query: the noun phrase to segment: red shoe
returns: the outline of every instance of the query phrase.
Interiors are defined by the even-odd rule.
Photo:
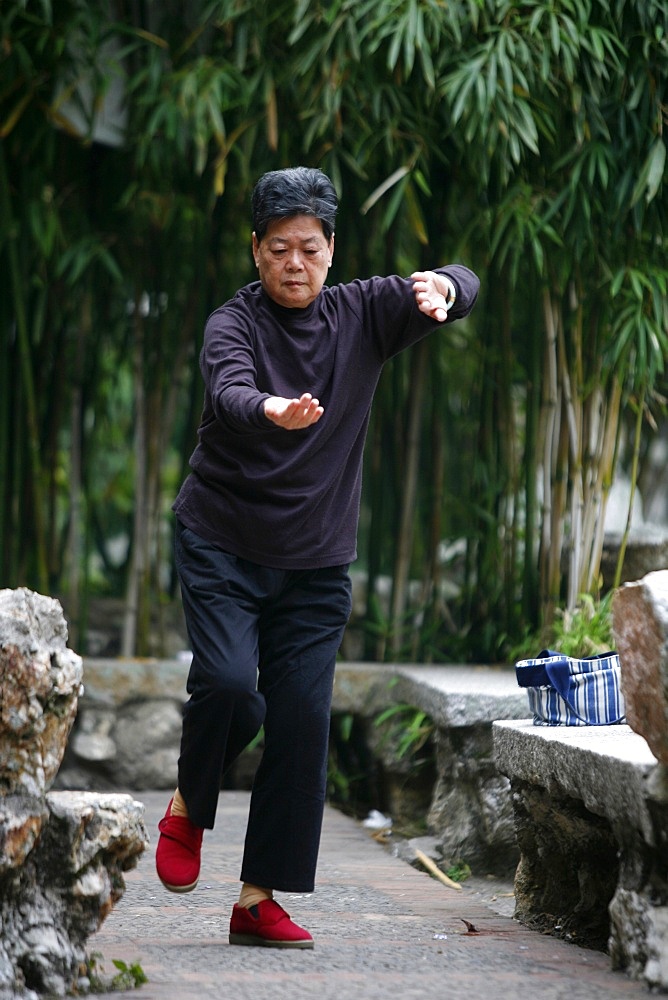
[[[200,856],[203,833],[203,829],[195,826],[187,817],[171,816],[172,799],[166,813],[158,825],[160,835],[156,852],[156,867],[158,876],[167,889],[174,892],[188,892],[194,889],[198,881],[200,870]]]
[[[282,948],[311,949],[315,946],[311,934],[291,921],[288,913],[274,900],[268,899],[248,908],[244,908],[235,903],[230,923],[229,943],[235,945],[244,945]]]

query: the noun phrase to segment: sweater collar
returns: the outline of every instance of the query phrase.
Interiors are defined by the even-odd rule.
[[[297,323],[310,320],[316,311],[322,290],[316,298],[309,305],[304,308],[291,308],[282,306],[276,302],[266,293],[264,289],[260,285],[260,291],[262,300],[270,311],[282,322],[293,323]]]

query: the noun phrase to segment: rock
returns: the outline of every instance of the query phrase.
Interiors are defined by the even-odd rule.
[[[612,931],[610,942],[610,952],[613,969],[625,969],[633,979],[644,979],[648,987],[663,992],[668,980],[668,949],[665,944],[668,939],[668,906],[653,904],[645,894],[618,888],[609,908]]]
[[[477,870],[507,875],[515,869],[517,861],[513,810],[508,779],[499,773],[494,762],[491,726],[477,725],[459,729],[439,730],[436,736],[436,770],[437,778],[427,819],[428,830],[438,831],[443,856],[455,862],[463,860]]]
[[[441,848],[437,838],[433,836],[423,836],[395,841],[392,846],[392,854],[409,864],[415,865],[416,859],[416,852],[420,851],[438,865],[443,862],[443,856]]]
[[[656,571],[635,582],[625,584],[615,593],[612,606],[613,631],[620,660],[622,690],[625,698],[627,719],[630,726],[645,739],[655,756],[664,766],[668,764],[668,571]]]
[[[158,701],[143,701],[126,706],[119,715],[114,732],[114,739],[117,745],[116,770],[118,780],[137,790],[176,786],[182,722],[181,708],[172,701],[165,699]]]
[[[3,797],[0,814],[0,840],[17,842],[21,837],[7,838],[8,831],[28,831],[21,850],[3,852],[3,867],[0,876],[0,922],[3,931],[0,952],[0,986],[26,987],[53,996],[63,996],[72,990],[86,961],[85,943],[101,924],[124,891],[123,873],[134,866],[149,841],[143,822],[143,805],[128,795],[99,795],[95,793],[49,792],[45,799],[31,800],[23,796]]]
[[[0,799],[0,879],[8,872],[20,869],[32,851],[41,834],[43,826],[48,816],[48,809],[43,799],[18,795],[4,796]]]
[[[70,782],[69,787],[90,788],[88,773],[91,767],[108,787],[140,789],[173,789],[177,782],[177,765],[180,747],[182,713],[180,704],[170,698],[155,698],[132,700],[113,711],[88,699],[80,713],[67,757],[63,778]]]
[[[85,659],[84,664],[84,692],[79,704],[79,712],[61,772],[56,783],[58,788],[101,789],[173,789],[177,782],[177,765],[180,748],[182,709],[187,698],[186,685],[189,663],[184,660],[165,661],[149,659],[137,660]]]
[[[59,603],[25,589],[0,591],[0,792],[7,794],[18,791],[35,796],[45,793],[51,785],[62,761],[69,733],[75,718],[82,676],[82,659],[67,648],[67,630]]]
[[[59,603],[51,599],[24,589],[0,591],[0,930],[0,996],[64,996],[76,989],[86,965],[85,943],[124,893],[123,872],[135,866],[148,841],[141,804],[129,795],[49,791],[63,759],[69,733],[76,716],[82,676],[82,660],[67,647],[67,630]]]

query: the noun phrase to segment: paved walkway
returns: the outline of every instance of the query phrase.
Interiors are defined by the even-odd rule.
[[[196,891],[182,896],[164,891],[154,872],[155,829],[169,798],[164,792],[136,794],[146,805],[146,820],[152,843],[135,870],[126,874],[126,893],[89,944],[105,974],[114,974],[113,960],[140,964],[149,981],[137,990],[106,995],[122,1000],[192,1000],[212,997],[239,1000],[425,1000],[516,1000],[521,996],[552,1000],[610,1000],[649,996],[646,987],[610,970],[608,957],[525,929],[502,912],[505,885],[478,878],[457,892],[393,856],[353,820],[330,808],[326,811],[316,893],[306,896],[280,895],[279,901],[314,934],[314,951],[290,951],[228,946],[229,913],[238,893],[238,875],[249,795],[239,792],[222,792],[216,829],[205,834],[202,875]],[[465,920],[474,925],[478,933],[468,933]]]

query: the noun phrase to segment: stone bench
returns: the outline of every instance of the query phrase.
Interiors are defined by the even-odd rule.
[[[668,782],[665,768],[658,763],[644,738],[625,725],[602,727],[543,727],[526,720],[493,723],[494,760],[499,771],[508,777],[511,788],[520,860],[515,879],[516,917],[526,925],[586,945],[608,949],[614,969],[626,969],[633,978],[644,979],[650,987],[668,988]]]
[[[423,825],[436,842],[444,861],[465,861],[478,873],[512,874],[518,858],[508,780],[495,769],[492,750],[492,721],[501,718],[522,718],[527,712],[526,693],[518,688],[513,669],[472,666],[405,666],[341,661],[337,663],[332,710],[332,766],[346,767],[348,775],[366,774],[365,808],[376,808],[390,815],[397,829],[405,819]],[[174,789],[188,663],[174,660],[84,659],[84,689],[58,787],[107,789]],[[415,712],[424,712],[427,744],[418,754],[400,754],[398,743]],[[258,755],[243,754],[234,777],[235,787],[249,789]],[[382,713],[394,707],[397,711],[383,726],[377,723]]]
[[[527,709],[526,693],[518,688],[513,669],[482,666],[414,666],[341,663],[337,665],[332,715],[351,713],[362,723],[363,739],[380,773],[377,792],[383,800],[379,806],[396,819],[402,819],[402,812],[412,811],[414,819],[423,815],[427,832],[434,841],[436,859],[446,864],[463,861],[479,874],[510,875],[518,861],[508,780],[495,768],[492,746],[492,721],[502,718],[523,718]],[[410,754],[399,757],[401,739],[414,711],[424,712],[433,728],[430,736],[431,766],[418,771]],[[395,706],[398,712],[385,726],[378,726],[379,714]]]
[[[633,978],[644,980],[651,988],[668,993],[668,570],[659,570],[620,587],[612,597],[613,642],[620,659],[622,691],[628,725],[604,727],[535,727],[532,721],[499,721],[493,725],[494,757],[498,770],[510,780],[520,859],[515,879],[516,917],[531,926],[585,944],[608,949],[614,968],[626,969]]]

